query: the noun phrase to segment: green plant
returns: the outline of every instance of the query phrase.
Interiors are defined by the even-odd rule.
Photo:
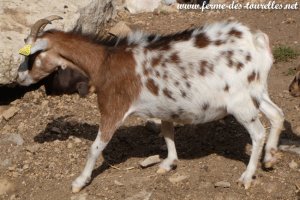
[[[273,55],[276,63],[277,62],[286,62],[290,59],[294,59],[298,56],[300,55],[300,52],[292,48],[287,46],[279,45],[273,49]]]

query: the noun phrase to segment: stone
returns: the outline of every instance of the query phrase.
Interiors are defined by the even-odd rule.
[[[298,167],[298,163],[297,163],[293,160],[289,163],[289,167],[292,169],[297,169]]]
[[[18,50],[24,45],[24,40],[28,35],[30,31],[30,26],[39,19],[52,15],[58,15],[63,17],[63,20],[58,20],[46,26],[45,30],[55,28],[60,30],[69,31],[73,29],[80,30],[85,33],[89,33],[100,34],[104,31],[103,27],[110,19],[114,18],[116,14],[115,1],[109,0],[83,0],[79,1],[67,0],[65,1],[53,0],[50,4],[48,0],[36,0],[26,1],[26,6],[24,6],[23,0],[16,0],[12,1],[1,1],[0,12],[0,31],[1,29],[0,36],[1,40],[0,45],[0,85],[12,84],[16,80],[18,66],[25,57],[18,54]]]
[[[152,194],[152,192],[148,192],[144,190],[142,190],[142,191],[132,196],[125,199],[126,200],[149,200]]]
[[[7,167],[11,165],[12,163],[11,159],[5,159],[2,161],[0,161],[0,166],[5,167]]]
[[[181,175],[181,174],[176,173],[167,179],[173,184],[178,183],[188,178],[190,176],[185,175]]]
[[[124,186],[124,184],[116,180],[114,180],[114,184],[118,185],[119,186]]]
[[[296,126],[294,129],[294,133],[298,136],[300,136],[300,126]]]
[[[160,160],[159,155],[153,155],[155,156],[150,156],[148,157],[144,160],[139,163],[140,166],[144,168],[147,167],[151,166],[160,162],[161,162],[161,158]]]
[[[114,26],[110,29],[109,33],[115,36],[122,37],[126,36],[127,35],[131,32],[133,31],[131,29],[125,22],[121,21],[119,22]]]
[[[30,152],[31,153],[35,153],[39,150],[40,146],[37,144],[33,144],[35,145],[28,146],[26,147],[26,151]]]
[[[75,137],[74,140],[75,143],[77,144],[82,142],[83,141],[79,138]]]
[[[14,106],[12,106],[10,107],[2,113],[2,115],[5,120],[9,120],[10,119],[14,116],[16,115],[16,114],[19,110],[20,109]]]
[[[124,5],[128,11],[132,14],[135,14],[145,12],[152,12],[161,5],[161,0],[142,0],[144,1],[138,0],[126,0],[124,4]]]
[[[13,143],[19,146],[23,145],[24,143],[24,141],[21,135],[19,134],[17,134],[13,133],[9,135],[6,139],[6,141],[12,142]]]
[[[80,193],[82,194],[78,194],[71,196],[71,200],[87,200],[88,194],[86,193]]]
[[[8,179],[3,178],[1,179],[0,180],[0,195],[2,195],[7,194],[14,191],[15,189],[15,188],[14,184],[7,180]]]
[[[220,181],[218,182],[217,182],[213,185],[216,187],[228,188],[232,186],[231,185],[229,182],[225,181]]]

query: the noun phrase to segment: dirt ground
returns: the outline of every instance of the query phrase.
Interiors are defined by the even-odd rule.
[[[90,184],[78,194],[71,194],[71,183],[81,171],[86,161],[86,157],[89,147],[96,136],[100,114],[97,108],[95,95],[91,95],[87,98],[81,98],[77,95],[54,97],[46,96],[42,87],[39,90],[27,93],[23,98],[14,101],[11,105],[19,111],[9,120],[2,120],[0,124],[0,181],[8,181],[6,186],[11,188],[7,194],[1,195],[0,199],[43,200],[59,200],[70,199],[74,200],[97,199],[158,199],[174,199],[178,200],[191,199],[284,199],[291,200],[300,199],[300,162],[299,155],[282,151],[282,156],[280,161],[273,170],[263,170],[260,164],[256,174],[255,184],[247,190],[237,185],[236,181],[245,169],[249,159],[251,144],[250,137],[244,128],[232,117],[228,117],[223,120],[201,125],[193,125],[177,126],[175,137],[179,159],[178,168],[164,175],[156,174],[158,164],[144,169],[139,167],[138,162],[149,156],[158,154],[164,159],[167,153],[164,141],[157,132],[144,126],[146,121],[136,118],[130,118],[117,132],[109,145],[104,152],[105,161],[102,165],[98,164],[93,173],[93,178]],[[134,24],[146,31],[164,33],[176,32],[187,28],[199,26],[212,21],[225,19],[231,16],[248,25],[253,29],[259,29],[268,34],[273,47],[280,44],[300,49],[300,11],[241,11],[209,12],[196,12],[164,13],[156,14],[150,13],[131,16],[125,13],[119,15],[114,23],[121,20]],[[300,63],[300,57],[288,62],[275,63],[270,73],[269,84],[269,91],[272,99],[284,112],[286,117],[285,128],[280,139],[287,139],[300,140],[300,133],[294,130],[300,126],[300,98],[291,97],[288,92],[288,85],[292,79],[290,71]],[[215,187],[216,182],[225,181],[227,187]],[[269,125],[263,117],[264,126],[269,130]]]

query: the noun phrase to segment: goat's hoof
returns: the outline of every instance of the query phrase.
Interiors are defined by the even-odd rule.
[[[270,152],[272,156],[271,155],[271,159],[269,159],[266,161],[264,161],[264,167],[267,169],[271,168],[277,163],[280,158],[281,160],[282,155],[281,153],[273,149],[274,150],[270,150],[272,151]]]
[[[163,168],[159,168],[156,173],[160,174],[164,174],[168,172],[169,171]]]
[[[77,193],[81,191],[82,187],[72,187],[72,193]]]
[[[252,178],[248,179],[250,178],[246,178],[244,174],[237,180],[237,182],[240,187],[244,187],[246,190],[250,188],[252,182]]]

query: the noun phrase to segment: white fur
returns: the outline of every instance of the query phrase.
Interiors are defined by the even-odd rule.
[[[268,98],[267,87],[267,77],[273,61],[268,42],[268,37],[262,33],[252,34],[248,28],[238,23],[217,23],[205,26],[203,29],[198,29],[194,30],[190,39],[185,41],[180,41],[171,43],[171,49],[167,51],[161,52],[159,50],[147,52],[142,49],[148,45],[141,42],[141,47],[135,50],[136,72],[140,76],[143,83],[142,90],[139,97],[132,105],[126,115],[131,114],[147,118],[153,117],[168,121],[176,121],[193,124],[210,122],[224,117],[228,114],[233,115],[248,131],[251,137],[253,148],[250,160],[246,170],[239,180],[247,189],[250,185],[263,147],[265,135],[265,131],[258,117],[259,110],[255,106],[253,98],[257,100],[261,105],[260,110],[270,119],[272,126],[270,135],[267,141],[265,162],[272,162],[276,159],[271,153],[272,149],[277,149],[278,138],[281,131],[283,119],[283,112]],[[146,77],[143,73],[144,68],[143,63],[146,62],[146,68],[153,68],[151,65],[151,60],[159,55],[163,55],[162,60],[168,58],[176,52],[181,63],[177,64],[171,62],[166,63],[167,67],[158,66],[154,68],[161,76],[166,72],[168,75],[167,81],[152,74]],[[168,171],[177,157],[174,141],[169,136],[165,138],[168,149],[168,158],[159,166]],[[206,48],[198,48],[195,44],[196,37],[203,32],[212,41],[228,39],[234,41],[217,46],[211,42]],[[228,66],[228,58],[221,53],[229,50],[233,52],[232,60],[235,62],[241,62],[244,67],[240,70]],[[199,66],[199,62],[205,60],[213,65],[213,71],[208,70],[203,77],[198,74]],[[151,78],[159,89],[159,93],[156,97],[146,86],[148,78]],[[249,82],[248,77],[254,72],[259,74],[259,80]],[[233,29],[242,33],[242,37],[229,36],[228,32]],[[175,100],[168,98],[163,92],[164,87],[168,89]],[[178,115],[178,119],[175,120],[170,117],[174,113]],[[247,62],[245,58],[248,54],[251,55],[251,60]],[[181,91],[186,92],[186,98],[182,97]],[[208,107],[204,112],[203,105],[208,103]],[[223,91],[227,84],[229,87],[229,91]],[[187,80],[182,79],[184,74],[188,75]],[[139,37],[139,41],[145,41],[144,37]],[[177,87],[174,83],[176,81],[180,83]],[[190,84],[190,89],[186,85],[186,81]],[[184,71],[179,67],[184,66]],[[168,131],[163,131],[171,133],[174,131]]]

